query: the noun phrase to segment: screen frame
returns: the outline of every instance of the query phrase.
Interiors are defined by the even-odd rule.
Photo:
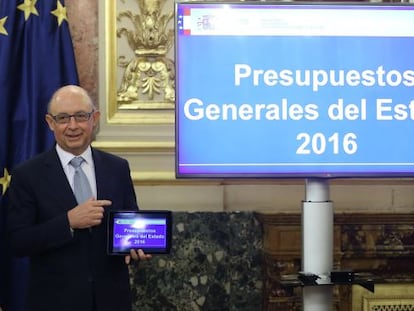
[[[130,254],[130,249],[141,249],[144,253],[149,254],[169,254],[171,250],[172,238],[172,212],[165,210],[145,210],[131,211],[119,210],[117,211],[110,211],[108,219],[107,246],[107,251],[108,255],[126,255]],[[126,219],[160,219],[166,221],[166,230],[165,247],[161,248],[157,247],[134,247],[126,248],[122,250],[116,250],[113,244],[114,228],[115,224],[114,220],[119,218]]]
[[[186,173],[180,172],[179,161],[180,154],[179,115],[179,96],[178,92],[180,80],[178,82],[179,69],[179,65],[177,57],[179,47],[177,43],[178,39],[178,27],[175,27],[175,49],[176,83],[176,100],[177,104],[175,112],[175,176],[179,179],[193,178],[214,179],[285,179],[310,178],[321,178],[325,179],[346,178],[414,178],[414,170],[406,171],[401,170],[393,172],[387,171],[375,171],[371,170],[366,172],[362,171],[355,172],[341,171],[325,171],[322,166],[315,165],[315,172],[308,173],[299,172],[267,173],[237,173],[233,172],[227,173],[218,172],[208,173]],[[267,2],[255,2],[251,1],[239,2],[226,1],[222,2],[216,1],[209,2],[201,1],[177,0],[175,4],[175,26],[177,26],[177,21],[178,9],[181,4],[198,5],[202,6],[219,5],[256,6],[266,6],[270,5],[281,6],[318,6],[347,7],[351,6],[368,7],[414,7],[414,3],[388,3],[354,2],[313,2],[311,3],[302,1],[294,2],[277,2],[273,1]]]

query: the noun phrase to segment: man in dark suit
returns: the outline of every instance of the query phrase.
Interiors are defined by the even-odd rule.
[[[132,250],[127,257],[107,255],[107,219],[109,210],[137,210],[138,207],[127,161],[114,155],[92,148],[91,144],[100,114],[85,90],[77,86],[66,86],[56,91],[50,101],[46,120],[56,139],[56,146],[49,151],[39,155],[17,167],[12,173],[12,180],[8,193],[10,200],[10,206],[8,210],[8,225],[12,250],[18,256],[29,257],[29,290],[27,303],[29,311],[131,311],[131,295],[129,285],[128,263],[132,260],[146,260],[151,258],[150,254],[145,254],[140,250]],[[91,195],[86,201],[78,202],[74,193],[74,181],[75,169],[71,162],[74,157],[82,157],[81,169],[86,175]]]

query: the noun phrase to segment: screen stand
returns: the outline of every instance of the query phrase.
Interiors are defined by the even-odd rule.
[[[303,311],[329,311],[333,309],[333,289],[330,276],[333,266],[333,205],[329,198],[329,182],[324,179],[306,179],[306,198],[302,205],[302,270],[301,274],[304,276],[309,275],[317,276],[313,285],[303,287]]]

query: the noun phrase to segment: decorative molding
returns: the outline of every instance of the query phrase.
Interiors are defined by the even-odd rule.
[[[173,61],[165,54],[170,50],[173,43],[173,30],[166,27],[174,16],[172,11],[165,15],[160,12],[167,0],[127,0],[121,1],[105,0],[105,42],[104,46],[105,82],[105,97],[107,112],[107,124],[173,124],[175,117],[174,109],[175,105],[174,91],[174,83],[175,77]],[[129,45],[129,54],[135,55],[127,61],[127,56],[118,54],[119,37],[126,37]],[[121,2],[131,7],[135,4],[134,9],[119,12],[119,6]],[[133,26],[125,27],[120,26],[121,21],[126,17]],[[118,81],[121,74],[123,81],[118,89]],[[154,36],[158,39],[154,43],[148,38]],[[135,11],[135,7],[139,7],[140,11]],[[125,68],[123,74],[121,68]],[[143,98],[139,98],[142,94]]]
[[[175,152],[174,147],[174,142],[167,142],[145,141],[147,142],[139,141],[93,141],[93,146],[99,149],[110,152],[115,153],[130,152],[134,153],[151,152],[156,152],[173,153]]]
[[[119,51],[118,60],[118,67],[124,68],[121,83],[117,93],[117,100],[120,109],[174,109],[175,95],[175,65],[173,60],[167,56],[173,45],[174,37],[174,30],[168,27],[174,16],[173,10],[163,15],[162,10],[166,3],[166,0],[141,0],[136,2],[140,9],[136,14],[131,10],[120,11],[117,16],[117,20],[120,26],[117,30],[117,37],[126,39],[128,43],[130,52],[133,52],[133,56],[128,60],[124,54],[125,50]],[[121,24],[124,19],[128,22],[128,26],[122,26]]]
[[[403,311],[412,309],[399,308],[408,305],[414,301],[414,267],[412,263],[414,256],[414,215],[407,213],[354,213],[350,214],[334,214],[334,268],[340,270],[351,270],[361,274],[365,273],[375,278],[375,295],[359,286],[344,285],[335,287],[334,302],[337,311]],[[265,279],[264,284],[265,310],[269,311],[274,310],[283,311],[300,310],[301,302],[301,293],[297,288],[291,289],[282,285],[282,281],[285,276],[297,274],[301,268],[301,213],[258,213],[254,214],[263,226],[264,237],[263,242],[263,247],[265,259]],[[381,293],[381,288],[385,288]]]
[[[372,293],[365,289],[359,286],[352,286],[352,311],[386,311],[390,310],[395,311],[414,311],[414,284],[380,284],[375,286],[375,293]]]

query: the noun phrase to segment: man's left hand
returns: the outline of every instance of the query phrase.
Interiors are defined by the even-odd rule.
[[[141,249],[135,250],[136,249],[131,249],[130,251],[130,255],[127,255],[125,258],[125,262],[127,265],[130,264],[131,260],[131,258],[135,261],[141,261],[153,259],[151,254],[145,254]]]

